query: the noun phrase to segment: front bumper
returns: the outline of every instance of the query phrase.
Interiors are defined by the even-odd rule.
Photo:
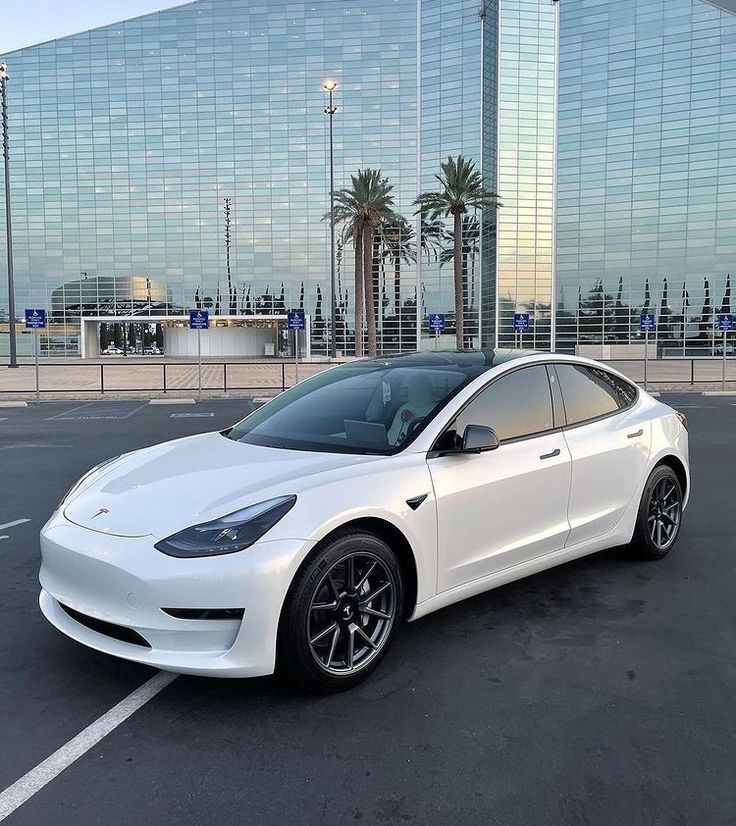
[[[61,517],[55,517],[41,532],[40,607],[45,617],[64,634],[96,650],[170,671],[211,676],[234,677],[259,676],[274,673],[279,614],[294,573],[308,549],[302,540],[265,541],[239,553],[209,558],[181,559],[166,556],[155,549],[153,537],[131,538],[107,535],[73,525]],[[164,613],[163,609],[245,609],[242,619],[180,619]],[[142,639],[140,644],[118,639],[105,632],[105,623],[135,632]],[[81,622],[73,613],[84,615]]]

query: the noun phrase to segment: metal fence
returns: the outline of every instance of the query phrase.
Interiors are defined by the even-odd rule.
[[[164,393],[199,390],[197,362],[116,362],[88,364],[41,364],[39,368],[39,389],[42,394],[119,393],[133,393],[137,392]],[[296,366],[294,362],[218,362],[209,361],[202,364],[202,391],[266,393],[281,392],[301,380],[343,362],[303,362]],[[5,394],[27,394],[35,392],[35,366],[23,365],[14,370],[7,370],[0,374],[0,397]]]
[[[198,370],[196,362],[117,362],[111,363],[41,364],[39,372],[39,387],[42,394],[178,393],[198,390]],[[202,364],[202,388],[204,392],[267,394],[281,392],[301,380],[343,362],[305,362],[299,364],[298,373],[294,362],[209,361]],[[649,359],[647,367],[647,378],[649,386],[692,386],[722,383],[724,374],[727,382],[736,382],[736,359],[730,357],[724,362],[721,358]],[[0,397],[35,393],[35,374],[33,364],[20,366],[17,370],[0,370]],[[644,360],[635,358],[601,359],[637,383],[643,384],[645,377]]]
[[[708,358],[702,359],[686,358],[684,359],[669,359],[649,360],[647,364],[646,378],[649,385],[660,386],[665,385],[682,386],[713,385],[722,383],[725,375],[725,382],[736,382],[736,359]],[[643,359],[611,359],[604,362],[625,375],[638,384],[645,384],[645,363]]]

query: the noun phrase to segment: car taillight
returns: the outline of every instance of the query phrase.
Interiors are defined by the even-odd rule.
[[[686,430],[688,429],[688,425],[687,418],[684,414],[676,410],[676,414],[679,420],[683,426]]]

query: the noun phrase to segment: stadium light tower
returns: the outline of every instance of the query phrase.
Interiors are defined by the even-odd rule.
[[[334,154],[333,131],[333,117],[337,111],[337,107],[333,105],[333,94],[337,87],[337,82],[333,80],[325,80],[322,85],[322,89],[328,94],[328,104],[324,109],[324,113],[329,117],[329,147],[330,169],[330,212],[331,270],[331,308],[330,357],[335,359],[337,354],[336,333],[336,283],[335,260],[335,233],[334,210]]]
[[[15,306],[13,268],[12,230],[9,169],[9,149],[7,87],[8,75],[6,63],[0,63],[0,91],[2,102],[2,135],[4,168],[6,227],[7,266],[8,274],[9,332],[10,357],[8,367],[18,368],[16,344]]]

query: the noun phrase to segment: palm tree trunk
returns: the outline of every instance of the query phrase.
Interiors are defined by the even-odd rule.
[[[394,259],[394,303],[396,320],[399,317],[401,309],[401,290],[400,273],[401,261],[400,256],[397,255]]]
[[[462,232],[461,213],[457,212],[454,215],[454,249],[453,253],[454,275],[455,305],[456,331],[456,346],[458,350],[464,350],[464,314],[463,277]]]
[[[354,250],[355,256],[354,267],[355,289],[355,354],[357,358],[363,355],[363,265],[362,230],[356,229],[354,241]]]
[[[470,310],[468,300],[469,293],[468,280],[468,257],[467,250],[463,247],[462,258],[463,286],[463,317],[465,323],[465,317],[466,315],[470,316]],[[468,339],[472,336],[472,332],[467,334]]]
[[[377,341],[373,275],[373,225],[366,221],[363,231],[363,277],[365,297],[365,311],[367,323],[368,345],[368,355],[374,358],[377,354]]]
[[[379,232],[373,232],[372,238],[373,250],[371,265],[371,269],[373,280],[374,307],[376,320],[377,330],[379,330],[382,311],[381,279],[380,250],[381,240]],[[383,282],[385,288],[385,269]]]

